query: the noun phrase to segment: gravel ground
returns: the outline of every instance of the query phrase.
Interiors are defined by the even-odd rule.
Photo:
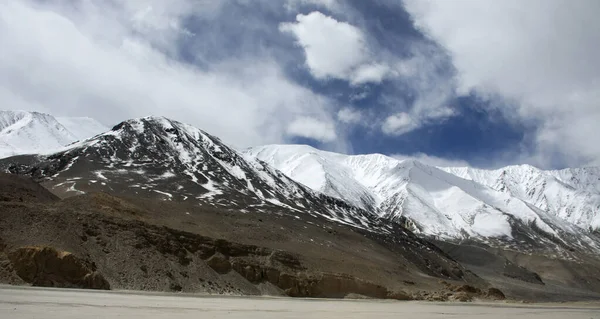
[[[107,292],[59,289],[0,286],[0,318],[59,318],[63,319],[76,318],[167,318],[304,318],[484,318],[488,319],[503,318],[541,318],[600,319],[600,305],[588,303],[568,304],[536,304],[520,305],[501,303],[494,304],[472,303],[467,304],[453,303],[403,302],[366,300],[336,300],[314,299],[268,298],[252,298],[128,292]]]

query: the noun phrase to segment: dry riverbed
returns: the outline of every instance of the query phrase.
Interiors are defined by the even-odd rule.
[[[230,297],[128,292],[102,292],[98,291],[0,286],[0,318],[59,318],[63,319],[78,318],[142,318],[146,319],[159,318],[308,318],[448,318],[483,318],[487,319],[504,318],[539,318],[600,319],[600,304],[530,304],[526,305],[503,303],[488,304],[478,303],[440,303],[367,300],[343,300]]]

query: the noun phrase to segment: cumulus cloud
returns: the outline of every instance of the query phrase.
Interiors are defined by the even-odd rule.
[[[284,142],[288,134],[288,125],[298,117],[309,114],[314,118],[328,118],[335,111],[331,100],[293,82],[284,75],[279,64],[268,55],[223,59],[204,68],[189,64],[179,57],[178,47],[181,42],[204,42],[187,29],[184,21],[192,15],[197,19],[213,19],[220,11],[220,1],[197,1],[181,0],[165,2],[160,0],[107,2],[101,1],[9,1],[0,2],[0,70],[0,100],[4,108],[37,110],[51,113],[57,116],[92,116],[107,125],[129,118],[150,115],[163,115],[195,125],[223,138],[227,142],[241,147],[269,143]],[[323,134],[322,138],[331,139],[331,135]]]
[[[282,23],[279,28],[283,32],[289,32],[295,36],[299,45],[304,49],[307,66],[314,77],[318,79],[334,78],[347,80],[356,85],[369,82],[380,82],[385,76],[388,71],[387,67],[371,61],[371,53],[368,48],[365,36],[360,29],[348,23],[338,21],[315,10],[307,15],[298,14],[295,23]]]
[[[337,137],[333,123],[331,122],[321,120],[310,117],[301,117],[296,119],[288,126],[287,131],[289,135],[317,140],[323,142],[330,142],[334,141]]]
[[[306,65],[313,76],[322,80],[332,78],[347,80],[353,87],[366,83],[381,83],[385,78],[403,89],[409,88],[414,100],[409,106],[405,104],[402,96],[395,95],[383,99],[391,112],[381,120],[381,131],[386,134],[399,135],[417,129],[426,124],[443,120],[455,114],[445,103],[454,95],[453,83],[439,71],[448,58],[443,52],[432,50],[432,45],[422,42],[406,43],[411,48],[409,56],[400,56],[377,45],[377,41],[369,41],[368,35],[359,28],[348,23],[339,21],[320,12],[316,11],[306,15],[298,14],[295,23],[280,23],[280,30],[294,35],[299,46],[304,49]]]
[[[600,80],[600,22],[597,17],[600,10],[600,2],[593,0],[570,1],[566,0],[496,1],[469,0],[452,2],[441,1],[404,0],[405,6],[417,26],[446,49],[451,55],[458,74],[458,94],[473,92],[484,95],[499,95],[517,109],[506,107],[507,112],[515,112],[516,119],[539,122],[536,141],[539,158],[555,158],[557,154],[562,158],[563,164],[574,165],[600,162],[600,145],[592,137],[600,134]],[[541,161],[542,166],[549,164]]]

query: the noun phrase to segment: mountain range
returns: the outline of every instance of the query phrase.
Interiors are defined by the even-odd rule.
[[[359,155],[351,156],[322,151],[306,145],[271,145],[247,149],[244,154],[259,159],[276,168],[291,178],[320,192],[343,200],[390,220],[406,219],[411,230],[421,235],[448,240],[472,239],[488,243],[503,241],[518,250],[541,249],[538,245],[530,246],[529,243],[542,243],[546,247],[553,246],[558,249],[565,244],[586,249],[598,249],[596,236],[592,234],[600,227],[600,193],[598,189],[600,178],[600,168],[567,169],[558,171],[544,171],[528,165],[512,166],[494,170],[488,170],[463,167],[438,167],[430,166],[413,159],[401,160],[379,154]]]
[[[57,118],[41,113],[5,111],[0,113],[0,171],[30,176],[62,199],[101,192],[136,201],[140,199],[157,200],[167,204],[170,218],[179,219],[194,213],[199,208],[219,211],[225,214],[265,214],[269,219],[290,218],[298,223],[329,229],[333,223],[372,239],[400,256],[424,275],[456,280],[471,280],[456,262],[473,266],[473,270],[486,275],[493,268],[497,274],[536,283],[546,279],[558,280],[553,272],[560,268],[565,274],[562,283],[590,289],[600,288],[600,278],[589,279],[600,252],[600,168],[594,167],[557,170],[542,170],[528,165],[512,166],[491,170],[463,167],[434,167],[413,159],[400,160],[380,154],[348,155],[322,151],[306,145],[271,145],[235,150],[215,136],[189,125],[163,117],[152,116],[124,121],[109,129],[89,118]],[[549,269],[547,259],[561,261],[557,269]],[[487,260],[487,267],[482,267],[481,260]]]

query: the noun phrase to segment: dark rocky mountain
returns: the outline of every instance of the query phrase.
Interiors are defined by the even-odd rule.
[[[369,229],[376,228],[377,217],[368,212],[347,204],[342,201],[317,193],[294,181],[262,162],[247,158],[224,144],[217,138],[194,127],[161,117],[149,117],[122,122],[111,130],[81,143],[74,144],[67,150],[47,156],[17,156],[0,161],[4,170],[12,173],[30,175],[37,180],[44,181],[56,193],[64,197],[89,192],[104,191],[122,195],[150,197],[179,202],[186,202],[237,210],[277,211],[281,210],[303,214],[319,215],[338,222]]]

